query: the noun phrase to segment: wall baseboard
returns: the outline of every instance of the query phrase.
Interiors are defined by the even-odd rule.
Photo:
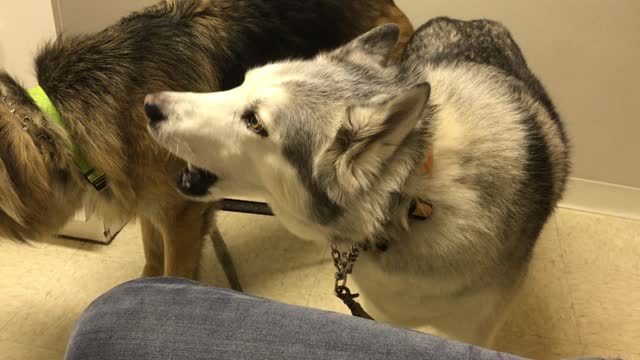
[[[640,188],[629,187],[625,186],[577,178],[570,178],[567,185],[567,190],[562,201],[560,202],[559,207],[625,218],[640,220]]]

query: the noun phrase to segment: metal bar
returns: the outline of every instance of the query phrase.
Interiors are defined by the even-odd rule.
[[[223,199],[222,204],[222,211],[244,213],[259,215],[270,216],[274,216],[273,212],[268,204],[260,202],[249,201],[232,199]]]
[[[229,250],[222,236],[217,228],[214,228],[209,235],[210,240],[212,241],[212,245],[217,258],[222,267],[231,288],[236,291],[243,292],[243,290],[238,276]]]

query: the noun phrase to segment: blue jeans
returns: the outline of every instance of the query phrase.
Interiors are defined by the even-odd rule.
[[[80,317],[67,348],[66,359],[137,359],[347,359],[351,360],[396,359],[522,359],[516,356],[500,353],[445,339],[350,316],[284,304],[224,289],[213,288],[190,280],[171,278],[150,278],[132,281],[114,288],[94,301]]]

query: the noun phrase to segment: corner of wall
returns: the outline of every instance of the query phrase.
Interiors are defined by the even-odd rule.
[[[59,0],[51,0],[52,9],[53,13],[54,20],[56,33],[59,37],[63,32],[63,24],[61,14],[60,4]]]
[[[570,178],[567,186],[567,190],[563,199],[560,203],[559,207],[601,214],[631,219],[640,220],[640,188],[630,187],[578,178]]]

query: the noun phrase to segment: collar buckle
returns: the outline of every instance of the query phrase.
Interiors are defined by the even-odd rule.
[[[85,179],[99,192],[100,192],[107,188],[107,179],[105,174],[95,171],[95,169],[90,169],[83,173]]]
[[[431,216],[433,212],[433,208],[432,204],[420,199],[412,199],[409,208],[408,215],[409,219],[415,220],[422,221],[428,220]]]

